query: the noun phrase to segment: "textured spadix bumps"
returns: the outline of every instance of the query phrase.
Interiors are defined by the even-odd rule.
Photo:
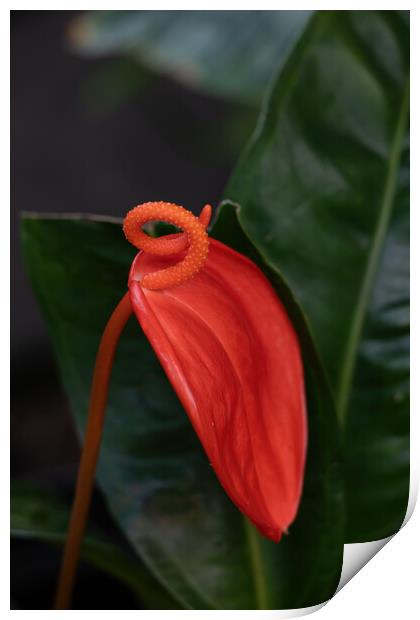
[[[208,223],[211,216],[211,208],[208,204],[203,210],[201,217],[204,224],[190,212],[175,204],[162,202],[151,202],[132,209],[127,215],[124,221],[124,232],[128,241],[143,251],[161,256],[172,255],[188,248],[188,252],[178,263],[172,264],[157,272],[145,275],[141,286],[155,290],[177,285],[193,277],[202,267],[207,257],[209,244],[206,229]],[[168,236],[158,239],[152,238],[141,230],[142,225],[157,218],[184,229],[185,234]]]
[[[134,260],[129,277],[129,288],[132,307],[143,330],[155,351],[193,426],[222,485],[235,504],[267,537],[277,541],[295,518],[302,490],[307,436],[303,370],[297,336],[284,308],[266,277],[251,261],[216,240],[208,239],[205,230],[210,214],[207,206],[199,219],[177,206],[166,203],[146,203],[147,213],[141,213],[142,205],[131,211],[128,238],[143,249]],[[188,230],[182,235],[173,235],[144,243],[131,228],[151,219],[167,220]],[[164,250],[154,255],[153,241],[161,245],[172,244],[170,255]],[[191,270],[190,279],[179,277],[185,274],[185,264]],[[188,259],[191,247],[193,251],[192,260]],[[183,266],[181,270],[172,269],[178,265]]]

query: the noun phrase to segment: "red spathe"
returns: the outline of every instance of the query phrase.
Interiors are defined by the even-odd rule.
[[[295,518],[302,490],[307,438],[304,380],[299,344],[293,326],[271,285],[254,263],[216,240],[210,239],[209,255],[203,269],[192,279],[180,285],[158,290],[143,289],[138,281],[147,273],[172,265],[186,254],[162,258],[141,251],[134,260],[129,277],[130,298],[137,319],[155,351],[192,424],[223,487],[232,500],[265,536],[277,541]]]

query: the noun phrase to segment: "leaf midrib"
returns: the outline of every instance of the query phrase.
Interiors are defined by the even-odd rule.
[[[338,386],[337,399],[337,411],[339,422],[344,424],[348,408],[355,368],[357,354],[374,280],[393,209],[397,180],[409,107],[409,82],[407,78],[405,85],[389,156],[387,172],[381,204],[380,213],[367,262],[365,274],[362,281],[358,298],[350,329]]]
[[[245,516],[243,518],[250,558],[252,573],[255,589],[256,608],[263,610],[269,609],[268,604],[268,593],[267,582],[264,569],[264,562],[262,557],[259,536],[256,529]]]

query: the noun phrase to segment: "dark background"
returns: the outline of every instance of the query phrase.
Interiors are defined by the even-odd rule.
[[[207,202],[216,205],[248,132],[225,131],[236,112],[233,105],[185,89],[169,79],[152,75],[132,62],[115,58],[96,60],[82,58],[69,48],[67,34],[69,24],[79,12],[12,11],[11,26],[12,126],[12,336],[11,358],[12,382],[11,463],[12,477],[55,487],[67,502],[71,501],[79,451],[66,399],[60,386],[44,323],[23,269],[19,244],[19,215],[25,210],[57,213],[76,212],[123,216],[135,204],[148,200],[170,200],[196,211]],[[60,557],[59,550],[40,543],[13,540],[11,574],[12,608],[45,609],[51,606]],[[134,609],[139,605],[121,585],[88,566],[81,566],[73,607],[88,609]],[[97,490],[91,517],[116,538],[121,537],[108,518],[100,495]]]

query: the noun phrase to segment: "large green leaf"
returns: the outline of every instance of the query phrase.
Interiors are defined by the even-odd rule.
[[[42,488],[38,488],[30,483],[13,481],[11,487],[11,536],[17,538],[43,541],[55,544],[62,545],[65,539],[69,517],[69,512],[65,505],[52,493]],[[139,559],[116,546],[99,533],[89,530],[84,538],[81,555],[84,560],[119,580],[134,592],[142,602],[147,604],[152,609],[178,609],[179,605],[169,596],[167,592],[150,574]]]
[[[279,75],[255,133],[228,185],[226,196],[241,205],[240,223],[268,263],[283,274],[307,317],[335,394],[338,413],[345,432],[345,471],[348,513],[347,542],[368,541],[393,534],[403,522],[407,503],[409,480],[408,359],[408,101],[409,18],[407,13],[357,11],[316,14]]]
[[[122,54],[137,59],[150,69],[167,74],[187,85],[214,94],[243,102],[258,103],[272,75],[279,67],[298,37],[309,17],[311,11],[92,11],[75,21],[70,32],[73,44],[82,53],[92,55]]]
[[[149,345],[134,319],[130,320],[120,343],[113,375],[99,470],[99,481],[115,518],[152,572],[185,607],[199,609],[238,609],[303,607],[324,601],[333,594],[340,574],[343,543],[343,515],[337,451],[337,428],[331,399],[296,305],[277,275],[273,275],[297,323],[305,352],[309,409],[310,441],[303,499],[297,519],[279,545],[262,538],[233,505],[222,490],[194,433]],[[134,251],[124,239],[120,225],[111,222],[82,219],[54,219],[29,217],[23,220],[23,244],[28,272],[45,314],[63,378],[80,431],[84,426],[93,363],[103,325],[126,289],[127,275]],[[247,252],[253,251],[240,229],[231,211],[227,210],[225,221],[216,227],[218,237],[229,230],[229,238]]]

